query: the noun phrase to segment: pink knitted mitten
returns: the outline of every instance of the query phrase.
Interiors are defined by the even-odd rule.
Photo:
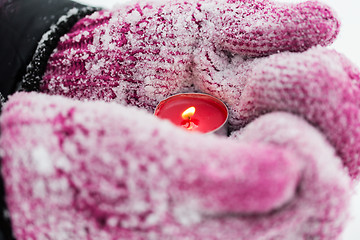
[[[187,132],[136,108],[126,107],[113,103],[72,101],[59,96],[50,96],[33,93],[21,93],[12,97],[5,106],[1,120],[2,136],[0,144],[3,151],[3,173],[6,185],[7,200],[15,234],[18,240],[29,239],[110,239],[165,239],[259,240],[264,239],[317,239],[326,240],[337,239],[347,215],[350,187],[350,180],[333,149],[319,132],[302,119],[285,113],[274,113],[262,116],[250,124],[240,132],[233,133],[232,139]]]
[[[197,78],[195,85],[202,91],[217,97],[226,102],[231,112],[229,122],[234,130],[244,126],[251,121],[262,114],[273,111],[284,111],[298,114],[320,130],[335,148],[352,178],[359,178],[360,170],[360,114],[360,71],[343,56],[333,50],[317,47],[302,53],[280,53],[268,57],[246,60],[236,57],[231,58],[230,62],[226,61],[223,55],[210,48],[206,50],[199,50],[196,59],[198,68],[195,72]]]
[[[318,44],[325,45],[331,43],[338,33],[339,27],[338,21],[328,7],[317,2],[308,2],[296,4],[277,3],[265,0],[231,0],[225,1],[206,0],[202,1],[169,1],[165,4],[160,2],[154,3],[141,2],[110,11],[97,12],[79,21],[68,34],[62,37],[60,42],[50,59],[41,86],[42,91],[51,94],[58,94],[79,99],[99,99],[137,105],[152,110],[164,97],[180,92],[195,90],[193,85],[195,80],[193,73],[195,65],[194,58],[197,54],[197,50],[207,48],[209,44],[226,55],[236,54],[243,58],[263,56],[283,51],[302,51]]]

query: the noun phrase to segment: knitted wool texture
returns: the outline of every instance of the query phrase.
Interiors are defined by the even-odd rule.
[[[3,151],[3,173],[6,185],[7,199],[16,239],[135,239],[225,239],[229,240],[248,239],[321,239],[326,240],[337,239],[346,218],[350,194],[350,180],[334,150],[321,133],[302,119],[287,113],[271,113],[258,118],[239,132],[234,132],[231,138],[226,138],[187,132],[167,122],[136,108],[101,102],[80,102],[57,96],[51,96],[34,93],[20,93],[12,97],[5,106],[1,120],[2,136],[0,144]]]
[[[79,99],[99,99],[131,104],[149,109],[153,109],[161,99],[172,94],[194,89],[194,58],[197,54],[196,50],[203,49],[209,45],[229,56],[238,55],[244,58],[264,56],[282,51],[303,51],[317,44],[326,45],[332,42],[339,30],[339,22],[328,7],[316,2],[307,2],[292,5],[267,1],[248,0],[236,1],[206,1],[170,1],[165,4],[141,2],[110,11],[97,12],[79,21],[68,34],[63,37],[49,60],[47,69],[43,78],[42,91],[51,94],[59,94]]]
[[[172,1],[164,5],[156,3],[142,3],[113,10],[98,12],[79,21],[69,33],[64,35],[50,58],[41,87],[43,92],[83,100],[104,100],[122,104],[91,102],[85,103],[52,96],[18,93],[5,106],[1,121],[2,127],[1,147],[4,152],[3,162],[8,204],[13,222],[14,231],[18,239],[118,239],[315,239],[337,239],[346,219],[351,179],[359,176],[359,120],[358,102],[360,73],[345,57],[333,51],[313,46],[330,44],[337,34],[339,25],[330,8],[316,2],[285,4],[266,1],[230,1],[225,2],[207,1],[188,2]],[[231,139],[187,133],[143,111],[122,105],[132,105],[152,111],[159,101],[172,94],[188,91],[198,91],[208,93],[222,99],[230,109],[229,120],[232,132]],[[272,111],[287,111],[300,116],[283,113],[263,114]],[[300,53],[278,53],[279,51],[304,52]]]

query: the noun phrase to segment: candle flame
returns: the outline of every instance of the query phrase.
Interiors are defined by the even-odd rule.
[[[183,112],[182,114],[182,118],[185,120],[190,120],[193,115],[195,114],[195,109],[196,111],[195,107],[191,106],[193,107],[190,107]]]

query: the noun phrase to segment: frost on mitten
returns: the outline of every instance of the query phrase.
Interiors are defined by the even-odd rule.
[[[175,93],[198,90],[194,86],[194,63],[193,59],[196,55],[195,49],[203,49],[210,42],[214,47],[228,55],[237,54],[244,58],[264,56],[283,51],[303,51],[318,44],[326,45],[332,42],[339,30],[339,22],[328,7],[317,2],[308,2],[296,4],[288,4],[254,0],[224,1],[206,0],[204,1],[170,1],[165,4],[160,1],[156,3],[144,1],[110,11],[97,12],[79,21],[68,34],[64,35],[49,60],[40,89],[47,94],[59,94],[78,99],[99,99],[134,105],[148,109],[152,109],[165,97]]]
[[[267,57],[245,60],[238,56],[226,56],[222,51],[215,51],[210,45],[207,49],[197,49],[196,66],[194,73],[196,77],[195,86],[201,91],[212,95],[224,101],[230,109],[229,123],[232,129],[239,129],[264,113],[275,111],[284,111],[294,113],[301,116],[320,130],[335,148],[352,178],[359,179],[360,173],[360,70],[344,56],[335,51],[320,47],[315,47],[301,53],[279,53]]]
[[[162,97],[191,87],[191,70],[192,52],[196,42],[198,26],[191,19],[192,5],[173,3],[159,6],[148,4],[137,5],[132,7],[124,7],[118,10],[97,12],[79,21],[69,33],[62,37],[55,51],[49,60],[47,69],[43,78],[41,91],[51,94],[59,94],[78,99],[96,99],[134,105],[146,108],[154,108]]]
[[[258,240],[318,239],[323,240],[338,239],[348,213],[347,209],[350,195],[350,181],[332,147],[318,131],[301,118],[285,113],[273,113],[260,117],[240,132],[234,132],[231,138],[187,132],[136,108],[126,107],[113,103],[76,101],[57,96],[51,96],[35,93],[20,93],[11,97],[4,107],[1,122],[2,173],[5,181],[6,196],[15,235],[17,240],[64,239],[93,240],[127,239],[132,240],[152,239],[161,240],[171,239]]]

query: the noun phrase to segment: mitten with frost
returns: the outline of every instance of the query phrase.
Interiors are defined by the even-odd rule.
[[[339,22],[329,8],[321,3],[309,1],[304,3],[292,4],[277,3],[269,1],[247,0],[229,1],[204,0],[206,1],[186,1],[150,2],[142,1],[136,4],[121,6],[117,9],[97,12],[79,21],[70,32],[63,36],[49,59],[45,55],[46,71],[43,72],[31,65],[24,79],[23,88],[31,90],[38,89],[49,94],[59,94],[78,99],[98,99],[134,105],[153,110],[159,101],[170,95],[181,92],[199,90],[194,87],[194,58],[197,54],[196,50],[206,48],[209,42],[216,48],[227,54],[235,53],[245,57],[263,56],[282,51],[303,51],[318,44],[326,45],[332,42],[339,30]]]
[[[259,117],[240,132],[236,132],[229,138],[187,132],[136,108],[123,106],[114,103],[73,101],[60,96],[51,96],[35,93],[20,93],[11,97],[5,106],[1,120],[2,135],[0,143],[7,201],[16,239],[76,239],[80,240],[107,239],[211,239],[215,240],[306,239],[337,240],[347,217],[347,210],[350,194],[350,180],[334,150],[320,132],[301,118],[285,113],[273,113]]]
[[[342,55],[335,51],[320,47],[316,47],[301,53],[281,53],[266,57],[246,60],[236,55],[230,57],[209,47],[207,50],[199,50],[196,60],[197,66],[195,73],[197,80],[195,84],[201,91],[222,99],[228,106],[230,110],[229,122],[232,130],[241,128],[262,114],[274,111],[285,111],[301,116],[321,131],[335,148],[337,153],[341,158],[350,175],[354,179],[358,179],[360,172],[360,93],[360,72],[358,68]]]

